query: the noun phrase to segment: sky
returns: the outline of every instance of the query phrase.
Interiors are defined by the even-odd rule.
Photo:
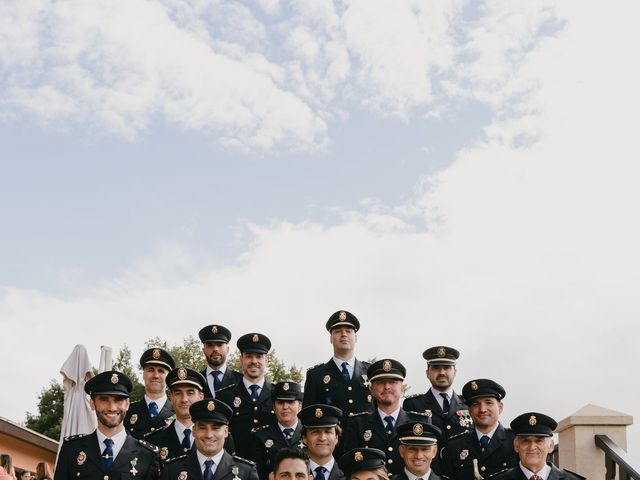
[[[407,367],[409,394],[426,390],[422,350],[441,343],[461,350],[455,389],[474,378],[493,378],[507,389],[503,424],[525,411],[541,411],[561,420],[589,403],[634,415],[640,390],[636,373],[640,310],[640,254],[638,125],[640,70],[637,59],[639,4],[621,1],[607,3],[530,1],[224,0],[10,0],[0,4],[0,312],[2,378],[13,394],[0,396],[0,416],[19,422],[36,409],[38,392],[53,379],[76,344],[84,344],[97,367],[101,345],[129,346],[137,359],[146,340],[159,335],[173,346],[211,322],[226,325],[236,337],[254,331],[269,335],[279,358],[305,368],[327,360],[331,351],[324,323],[335,310],[348,309],[361,320],[356,356],[396,358]],[[640,428],[629,428],[630,453],[640,459]]]

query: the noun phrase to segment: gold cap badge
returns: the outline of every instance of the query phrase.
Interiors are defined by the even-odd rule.
[[[316,408],[315,413],[315,417],[318,418],[322,418],[323,416],[323,412],[321,408]]]
[[[531,426],[535,426],[537,424],[537,420],[535,415],[531,415],[529,419],[529,425]]]
[[[180,367],[177,373],[177,377],[181,380],[185,380],[187,377],[187,372],[184,368]]]
[[[213,334],[217,334],[218,333],[218,329],[216,325],[213,325],[211,329],[211,331]]]
[[[416,423],[413,427],[413,431],[414,435],[421,436],[423,433],[424,432],[423,427],[420,423]]]
[[[215,409],[215,405],[214,401],[209,401],[207,405],[207,409],[210,411],[214,411]]]
[[[347,317],[346,314],[346,312],[342,311],[340,311],[339,316],[339,321],[345,321]]]
[[[152,353],[152,357],[157,360],[158,359],[160,358],[161,354],[159,349],[157,348],[155,349],[154,349]]]
[[[252,342],[254,343],[258,343],[259,341],[259,336],[256,334],[255,333],[252,337]]]
[[[114,373],[111,377],[111,383],[113,384],[117,384],[119,382],[119,378],[117,374]]]
[[[446,354],[446,349],[443,347],[439,347],[437,350],[437,355],[440,357],[444,357]]]
[[[478,386],[476,382],[474,380],[471,384],[471,389],[475,391],[476,390],[478,389]]]
[[[289,384],[290,383],[285,382],[283,385],[283,389],[284,391],[288,391],[290,387]]]
[[[383,363],[383,369],[385,372],[389,372],[391,370],[392,366],[392,365],[391,361],[387,360],[386,359]]]
[[[356,451],[354,454],[354,460],[357,462],[361,462],[365,459],[360,451]]]

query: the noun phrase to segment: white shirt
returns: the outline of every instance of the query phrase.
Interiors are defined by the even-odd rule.
[[[397,421],[400,410],[400,408],[397,409],[397,410],[389,414],[386,413],[379,409],[378,410],[379,415],[382,421],[386,428],[386,423],[384,419],[385,417],[389,416],[393,417],[394,429],[397,425]]]
[[[451,404],[453,393],[453,389],[452,387],[445,391],[440,391],[436,389],[433,387],[431,387],[431,391],[441,409],[443,408],[443,397],[439,394],[444,393],[446,393],[448,397],[450,404]]]
[[[257,385],[261,388],[258,389],[258,397],[261,393],[265,382],[264,377],[260,382],[254,383],[253,383],[248,380],[244,377],[243,378],[243,383],[250,396],[252,392],[250,388],[248,388],[252,385]]]
[[[551,471],[551,469],[549,465],[545,464],[541,471],[537,473],[538,476],[542,478],[542,480],[547,480],[548,477]],[[528,479],[532,476],[536,474],[535,473],[529,470],[520,463],[519,465],[526,478]]]
[[[184,431],[187,427],[188,428],[192,431],[190,438],[191,445],[193,445],[193,424],[190,426],[186,426],[176,419],[174,423],[174,427],[180,443],[183,441],[185,436]]]
[[[328,479],[330,475],[335,463],[335,460],[332,456],[331,459],[326,464],[322,465],[315,463],[313,460],[309,459],[309,464],[311,473],[315,478],[315,469],[320,466],[324,467],[326,470],[325,474],[325,478]]]
[[[353,378],[353,376],[355,365],[355,357],[353,357],[348,360],[343,360],[339,359],[336,357],[332,357],[334,362],[337,366],[340,372],[342,372],[342,365],[345,361],[347,364],[347,369],[349,373],[350,378]]]
[[[431,473],[431,469],[430,469],[423,475],[419,477],[418,477],[412,473],[411,473],[405,466],[404,471],[406,475],[409,480],[415,480],[419,478],[426,480],[428,479]]]
[[[158,412],[160,412],[164,406],[167,400],[167,396],[166,395],[157,399],[152,399],[146,395],[144,396],[147,407],[148,409],[149,407],[149,403],[154,402],[155,402],[157,406]]]
[[[491,439],[495,433],[499,425],[499,423],[497,423],[495,427],[488,433],[481,433],[480,431],[476,430],[476,432],[478,440],[480,440],[480,438],[486,435],[487,436]]]
[[[123,428],[121,431],[112,437],[108,437],[103,434],[99,429],[96,429],[97,436],[99,447],[100,455],[105,450],[106,446],[104,442],[105,438],[110,438],[114,442],[112,446],[113,454],[113,461],[116,457],[124,444],[126,440],[127,434],[126,430]]]
[[[284,434],[284,429],[286,428],[290,428],[294,430],[295,431],[297,427],[298,423],[297,421],[294,425],[293,425],[290,427],[286,427],[281,424],[282,423],[277,422],[278,424],[279,429],[283,432],[283,436]]]
[[[210,366],[206,366],[205,377],[208,385],[213,397],[211,398],[215,398],[214,379],[214,375],[211,373],[215,371],[219,371],[223,374],[219,377],[221,382],[226,372],[227,366],[228,365],[224,364],[217,370],[213,370]]]
[[[205,461],[210,460],[214,461],[212,468],[212,472],[214,475],[224,453],[224,449],[221,449],[219,453],[210,458],[203,455],[200,451],[196,451],[199,464],[201,468],[201,472],[204,476],[205,467],[206,469]]]

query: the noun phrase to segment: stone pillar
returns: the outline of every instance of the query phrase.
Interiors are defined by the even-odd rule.
[[[606,471],[603,451],[596,447],[594,437],[597,433],[606,435],[621,448],[626,451],[627,447],[626,427],[633,423],[633,416],[594,405],[589,404],[559,422],[557,430],[559,437],[559,466],[575,472],[590,479],[605,478]]]

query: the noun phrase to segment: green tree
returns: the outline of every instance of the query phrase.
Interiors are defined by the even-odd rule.
[[[113,364],[113,370],[116,370],[125,374],[131,379],[133,387],[131,395],[131,401],[136,401],[141,399],[144,395],[144,385],[140,380],[137,373],[137,368],[134,368],[131,357],[132,356],[130,348],[125,344],[119,351]]]
[[[26,413],[26,427],[38,432],[57,441],[60,437],[63,413],[64,409],[64,389],[60,383],[52,379],[48,387],[43,388],[38,396],[38,411],[36,415],[29,412]]]

